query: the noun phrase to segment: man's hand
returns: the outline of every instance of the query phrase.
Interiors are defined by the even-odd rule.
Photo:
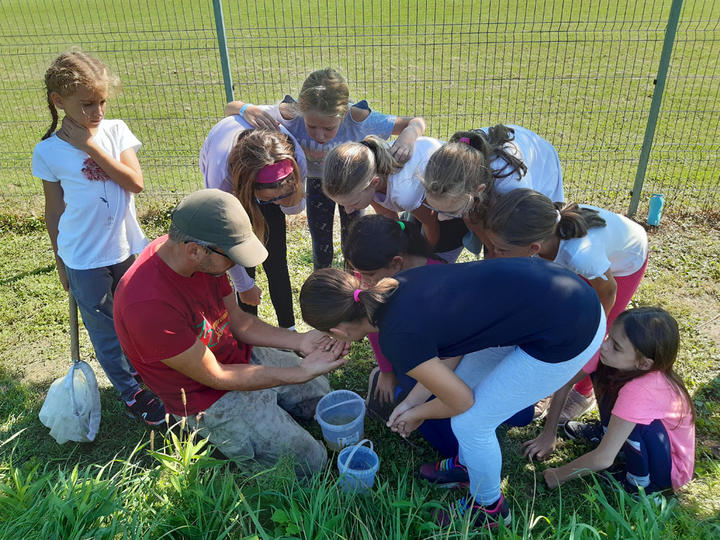
[[[244,303],[251,306],[257,306],[261,303],[262,291],[256,284],[246,291],[240,292],[238,294],[240,301]]]
[[[300,366],[308,375],[308,380],[329,372],[347,363],[349,359],[345,355],[345,342],[334,341],[328,350],[316,350],[308,354],[302,361]]]

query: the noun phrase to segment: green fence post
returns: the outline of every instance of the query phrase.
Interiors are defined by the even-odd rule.
[[[674,42],[682,5],[682,0],[673,0],[666,29],[657,77],[645,133],[628,212],[628,216],[633,216],[636,212],[638,207],[655,132],[663,95],[668,70]]]
[[[232,78],[230,70],[229,60],[222,7],[222,0],[213,0],[213,8],[216,26],[218,45],[223,76],[226,97],[226,101],[234,101],[234,96]]]

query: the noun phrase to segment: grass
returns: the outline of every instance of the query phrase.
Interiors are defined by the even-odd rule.
[[[437,458],[423,440],[414,437],[412,447],[372,420],[366,419],[366,434],[374,443],[381,460],[376,487],[369,497],[352,497],[338,490],[334,459],[324,473],[304,482],[297,481],[288,462],[263,472],[246,463],[234,464],[215,460],[203,443],[153,435],[127,416],[96,362],[86,333],[81,330],[81,358],[90,361],[100,378],[103,418],[95,443],[57,445],[36,417],[51,381],[68,371],[69,359],[67,302],[56,276],[46,234],[40,220],[3,216],[0,221],[0,389],[0,538],[38,537],[87,538],[190,538],[324,538],[457,538],[489,536],[457,521],[450,530],[439,530],[431,523],[434,510],[453,501],[457,494],[432,488],[414,477],[419,464]],[[717,362],[720,324],[716,317],[720,303],[720,269],[716,255],[720,247],[720,228],[705,220],[674,220],[666,216],[660,229],[651,232],[651,255],[648,273],[633,303],[663,305],[679,319],[683,341],[679,365],[698,409],[696,477],[675,496],[656,503],[646,497],[636,501],[590,479],[572,482],[553,492],[544,487],[540,472],[546,464],[529,463],[522,458],[521,443],[539,433],[540,425],[502,430],[504,488],[515,517],[512,527],[499,533],[500,538],[669,538],[714,538],[720,531],[720,367]],[[350,363],[330,375],[331,387],[352,389],[364,396],[369,372],[374,363],[368,344],[353,344]],[[288,239],[291,278],[295,293],[311,270],[309,241],[302,218],[293,218]],[[548,463],[554,467],[588,450],[582,444],[564,440]],[[152,238],[164,232],[168,209],[159,209],[143,221],[144,230]],[[266,297],[260,309],[262,318],[274,322],[274,313]],[[320,439],[319,427],[311,422],[307,428]],[[259,271],[259,283],[265,289],[264,276]]]
[[[275,103],[287,92],[296,95],[305,76],[317,67],[336,66],[347,76],[353,99],[367,98],[373,108],[386,113],[425,116],[429,135],[444,139],[457,129],[507,122],[526,126],[543,135],[559,149],[569,198],[621,210],[628,206],[646,125],[670,3],[658,0],[628,2],[535,0],[426,2],[341,1],[223,2],[231,70],[237,98],[257,103]],[[43,72],[57,54],[75,44],[103,58],[123,80],[124,92],[111,100],[107,116],[125,119],[144,145],[140,153],[148,188],[138,201],[141,209],[201,186],[196,157],[205,135],[221,115],[225,99],[211,3],[182,0],[85,0],[79,10],[74,0],[5,0],[0,7],[0,125],[4,189],[0,200],[31,215],[40,207],[41,184],[30,176],[31,150],[49,123],[42,86]],[[720,89],[716,58],[720,55],[720,3],[685,1],[644,188],[641,213],[651,192],[666,192],[666,207],[676,211],[714,208],[718,203],[717,175],[719,126],[716,106]]]

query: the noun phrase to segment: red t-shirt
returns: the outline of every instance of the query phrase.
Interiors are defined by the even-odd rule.
[[[222,298],[232,294],[233,290],[226,276],[217,277],[198,271],[190,277],[185,277],[172,270],[155,252],[168,238],[163,235],[146,247],[120,281],[114,296],[114,318],[116,331],[122,348],[149,388],[161,398],[168,412],[179,415],[191,415],[205,410],[227,392],[213,389],[178,372],[162,362],[187,350],[199,339],[213,352],[218,362],[225,364],[250,363],[251,346],[236,341],[230,330],[229,315]],[[186,405],[182,402],[181,389],[185,391]]]

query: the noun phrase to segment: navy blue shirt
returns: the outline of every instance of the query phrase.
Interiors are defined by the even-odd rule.
[[[397,371],[406,372],[434,357],[454,357],[490,347],[516,345],[530,355],[544,362],[557,363],[572,359],[589,346],[598,329],[601,305],[596,292],[576,274],[552,262],[537,258],[507,258],[451,265],[430,265],[405,271],[395,276],[401,285],[377,313],[375,322],[379,328],[379,341],[382,351]]]

